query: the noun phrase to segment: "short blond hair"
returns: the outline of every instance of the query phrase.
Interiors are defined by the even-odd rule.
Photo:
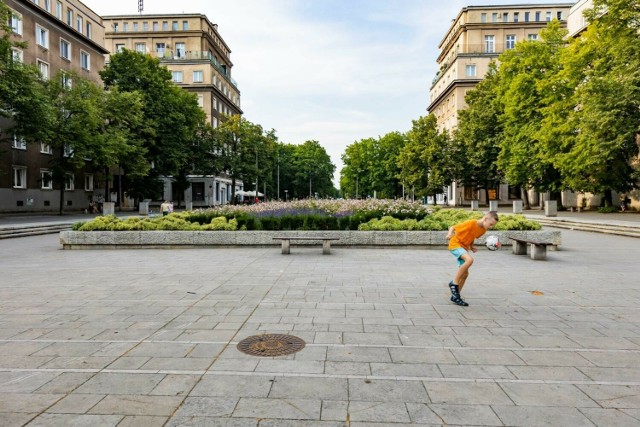
[[[490,211],[485,214],[485,217],[494,219],[497,223],[499,221],[499,217],[497,211]]]

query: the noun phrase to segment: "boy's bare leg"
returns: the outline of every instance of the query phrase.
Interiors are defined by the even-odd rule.
[[[458,270],[455,278],[454,283],[458,285],[460,292],[464,285],[469,274],[469,269],[475,260],[468,253],[463,255],[459,258],[463,259],[464,263],[460,266]]]

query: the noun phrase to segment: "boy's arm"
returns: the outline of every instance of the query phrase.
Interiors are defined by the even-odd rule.
[[[454,226],[451,226],[448,231],[448,234],[446,235],[446,239],[449,240],[452,238],[455,233],[455,231]]]

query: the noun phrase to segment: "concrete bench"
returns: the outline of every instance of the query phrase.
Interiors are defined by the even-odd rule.
[[[340,239],[336,237],[321,237],[319,236],[313,237],[273,237],[274,240],[281,240],[282,246],[282,254],[290,254],[290,241],[322,241],[324,255],[330,254],[331,241],[339,241]]]
[[[552,242],[529,238],[516,237],[512,236],[506,236],[510,239],[514,241],[513,248],[513,253],[517,255],[527,255],[527,244],[531,247],[530,257],[534,260],[545,260],[547,253],[547,246],[551,246],[555,245]]]

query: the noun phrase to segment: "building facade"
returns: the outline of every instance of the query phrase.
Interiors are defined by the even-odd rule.
[[[153,56],[170,71],[174,82],[184,89],[195,94],[207,117],[208,122],[215,128],[223,115],[238,115],[242,114],[238,84],[232,77],[231,50],[219,33],[217,24],[213,24],[204,14],[178,14],[174,15],[158,14],[146,14],[144,15],[119,15],[103,17],[107,50],[113,53],[126,49]],[[165,178],[164,199],[169,200],[183,199],[195,207],[230,203],[231,199],[231,179],[223,174],[220,176],[190,176],[191,187],[181,197],[172,189],[171,177]],[[236,190],[243,190],[242,182],[236,182]]]
[[[12,31],[11,40],[26,43],[26,47],[12,49],[14,60],[37,66],[43,79],[53,78],[59,71],[71,72],[100,84],[101,80],[98,73],[104,66],[106,50],[104,46],[104,28],[100,16],[78,0],[4,0],[10,11],[9,23]],[[0,211],[54,211],[58,209],[58,191],[48,178],[52,151],[46,144],[26,144],[19,135],[8,134],[11,123],[5,120],[0,122],[2,137],[0,152]],[[66,208],[84,209],[93,197],[94,187],[94,177],[92,173],[79,171],[69,178],[65,190]]]
[[[539,32],[552,20],[557,19],[566,27],[569,12],[573,3],[558,3],[556,4],[528,4],[492,6],[471,6],[463,8],[455,18],[439,45],[440,52],[437,61],[439,69],[430,87],[428,111],[436,116],[439,130],[452,132],[458,126],[458,111],[466,108],[465,95],[483,79],[491,62],[496,60],[501,53],[514,48],[516,43],[523,40],[537,40]],[[466,189],[452,183],[446,195],[449,204],[456,205],[470,204],[470,201],[479,199],[483,203],[484,193]],[[505,203],[512,199],[519,199],[521,196],[519,188],[511,188],[507,185],[503,185],[493,193],[497,200]]]

